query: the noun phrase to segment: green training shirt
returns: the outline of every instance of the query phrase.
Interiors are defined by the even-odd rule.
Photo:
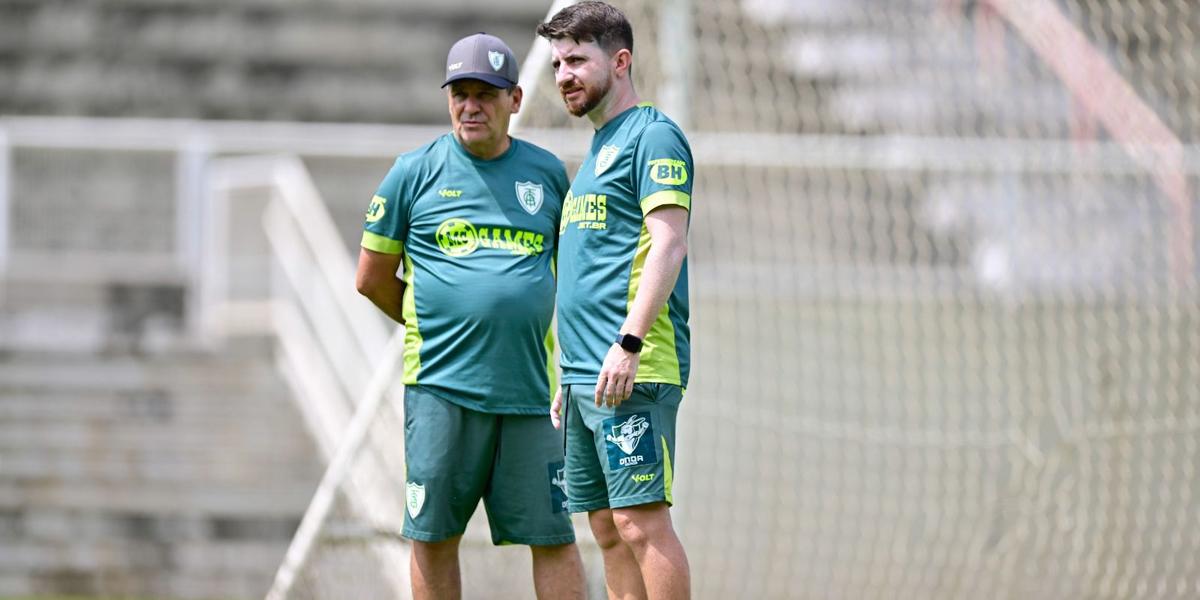
[[[564,164],[546,150],[515,138],[502,156],[486,161],[469,154],[450,132],[427,145],[399,156],[380,186],[368,209],[361,246],[377,252],[403,255],[403,312],[406,323],[403,381],[406,385],[419,385],[469,409],[498,414],[548,414],[552,371],[549,360],[553,345],[550,329],[555,295],[553,265],[562,200],[568,185]]]
[[[694,172],[690,147],[678,126],[647,102],[626,110],[595,132],[590,151],[574,179],[564,204],[559,233],[559,268],[558,327],[564,384],[595,384],[604,359],[617,336],[637,292],[651,241],[643,218],[653,210],[666,205],[682,206],[690,211]],[[645,338],[635,381],[675,384],[686,387],[689,373],[688,280],[686,258],[675,286]]]

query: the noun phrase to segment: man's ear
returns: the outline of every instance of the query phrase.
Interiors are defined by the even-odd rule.
[[[630,50],[622,48],[612,57],[616,73],[620,76],[628,76],[630,70],[632,66],[632,54]]]
[[[523,99],[523,89],[518,85],[513,88],[511,93],[513,102],[512,105],[512,109],[511,113],[514,114],[518,113]]]

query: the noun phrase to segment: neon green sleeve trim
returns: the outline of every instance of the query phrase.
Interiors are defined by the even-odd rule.
[[[638,370],[635,379],[635,383],[650,382],[659,382],[680,385],[681,380],[680,368],[675,340],[675,329],[670,317],[670,302],[663,304],[645,337]],[[631,309],[640,285],[651,243],[649,232],[644,222],[630,275],[626,311]]]
[[[401,254],[403,250],[403,243],[399,241],[368,231],[364,231],[360,245],[366,249],[386,254]]]
[[[552,404],[557,386],[557,376],[555,366],[555,358],[554,354],[555,346],[555,337],[552,329],[548,329],[544,341],[544,346],[547,356],[546,365],[549,387],[549,393],[548,404]]]
[[[406,284],[402,301],[402,312],[405,322],[405,346],[403,358],[404,372],[402,382],[406,385],[417,385],[421,368],[420,351],[423,344],[423,340],[418,323],[415,302],[414,280],[415,276],[414,267],[410,256],[406,254],[403,258],[403,280]]]
[[[667,205],[675,205],[680,206],[690,211],[690,206],[691,200],[689,194],[675,190],[663,190],[654,193],[642,199],[640,203],[643,215],[648,214],[656,208]]]

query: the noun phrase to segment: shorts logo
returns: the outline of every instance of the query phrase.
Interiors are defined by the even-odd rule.
[[[541,185],[530,182],[516,182],[515,185],[517,198],[522,208],[528,213],[532,215],[536,214],[543,204],[543,189]]]
[[[566,512],[568,500],[564,461],[548,463],[548,471],[550,486],[551,509],[552,513]]]
[[[503,67],[505,60],[505,56],[502,52],[492,51],[488,51],[488,56],[489,62],[493,69],[493,70],[498,71]]]
[[[675,186],[682,185],[687,182],[688,178],[687,164],[684,160],[668,159],[659,159],[651,160],[647,163],[650,169],[650,176],[653,181],[662,185]]]
[[[479,242],[477,231],[471,223],[461,218],[450,218],[440,224],[436,232],[436,240],[439,247],[444,254],[453,257],[462,257],[470,254],[478,248]]]
[[[658,462],[657,453],[654,446],[653,426],[648,411],[604,420],[604,428],[610,432],[606,436],[609,463],[610,469],[616,470],[632,466],[654,464]]]
[[[369,207],[366,213],[366,223],[372,223],[377,222],[382,219],[386,212],[386,204],[387,200],[381,196],[375,195],[372,199]]]
[[[598,176],[608,169],[613,163],[621,148],[613,145],[603,145],[597,154],[596,159],[594,172],[595,176]]]
[[[425,486],[409,481],[406,487],[406,500],[407,510],[411,518],[415,519],[422,509],[425,499]]]

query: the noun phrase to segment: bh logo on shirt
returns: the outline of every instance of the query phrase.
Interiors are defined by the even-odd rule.
[[[654,441],[653,425],[649,411],[609,418],[604,421],[604,427],[606,431],[607,451],[610,470],[616,470],[641,465],[654,464],[658,462]]]
[[[677,186],[682,185],[687,182],[688,178],[687,163],[681,160],[662,158],[648,161],[651,179],[657,183],[669,186]]]

